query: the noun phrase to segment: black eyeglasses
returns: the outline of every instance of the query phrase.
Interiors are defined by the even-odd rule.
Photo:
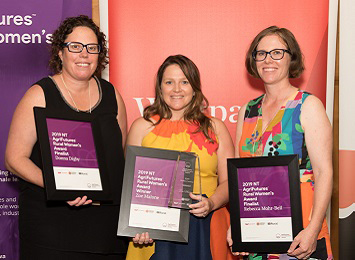
[[[284,57],[284,53],[286,52],[290,54],[291,56],[291,52],[289,50],[283,49],[275,49],[268,52],[262,50],[258,51],[254,51],[252,54],[253,59],[256,61],[264,61],[266,58],[268,54],[269,54],[272,59],[275,60],[280,60]]]
[[[66,42],[68,43],[63,43],[63,47],[67,47],[69,52],[77,53],[81,53],[85,47],[88,53],[92,54],[96,54],[100,53],[101,49],[101,46],[98,44],[83,44],[79,42]]]

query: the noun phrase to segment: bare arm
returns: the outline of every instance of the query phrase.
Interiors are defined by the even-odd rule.
[[[215,210],[225,205],[229,201],[228,188],[227,160],[227,158],[234,158],[234,146],[230,135],[228,130],[223,122],[218,119],[212,119],[215,125],[215,129],[219,142],[219,146],[217,151],[218,161],[218,171],[217,169],[218,177],[218,186],[215,193],[211,197],[214,206],[211,210]]]
[[[152,123],[147,121],[143,118],[137,118],[132,124],[130,128],[129,133],[127,139],[127,145],[141,146],[143,139],[154,127]]]
[[[227,128],[221,120],[214,118],[212,118],[216,135],[219,141],[219,146],[217,151],[218,163],[218,186],[214,194],[208,199],[202,197],[202,201],[198,203],[189,205],[193,209],[189,211],[195,215],[200,217],[204,217],[212,211],[217,209],[221,207],[227,203],[229,198],[228,193],[228,187],[227,164],[227,158],[234,158],[234,148],[233,143]],[[200,197],[196,195],[191,195],[191,198],[195,199],[199,199]]]
[[[36,143],[37,139],[33,108],[34,106],[45,107],[45,100],[43,91],[41,87],[37,85],[35,85],[29,89],[19,103],[14,113],[9,133],[5,156],[5,164],[8,170],[9,170],[16,175],[25,180],[41,187],[44,186],[42,174],[42,171],[29,159],[34,145]]]
[[[296,256],[298,258],[308,258],[316,248],[316,241],[322,225],[331,196],[332,186],[332,178],[333,174],[332,167],[332,133],[331,126],[326,114],[323,106],[320,100],[313,96],[309,96],[304,103],[302,107],[301,118],[301,123],[305,133],[305,139],[309,155],[313,170],[315,181],[313,207],[311,219],[309,225],[297,235],[289,250],[290,255]],[[299,248],[295,249],[298,244]]]
[[[127,133],[127,121],[126,108],[123,100],[121,96],[117,90],[115,88],[115,91],[117,103],[118,108],[117,119],[119,125],[122,133],[122,143],[123,149],[125,146],[126,139]]]

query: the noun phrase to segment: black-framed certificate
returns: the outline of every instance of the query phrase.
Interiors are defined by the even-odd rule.
[[[97,201],[108,201],[112,200],[109,186],[109,182],[105,164],[103,148],[100,142],[101,138],[100,128],[96,122],[90,114],[82,113],[74,113],[69,116],[61,112],[48,111],[44,108],[34,107],[35,118],[37,135],[40,146],[43,168],[43,174],[47,200],[73,200],[78,197],[86,196],[90,199]]]
[[[183,242],[188,242],[189,220],[190,216],[188,204],[192,203],[189,193],[193,191],[196,156],[192,153],[169,150],[151,148],[132,146],[127,146],[124,179],[122,192],[120,213],[117,234],[123,236],[128,236],[133,237],[138,233],[149,232],[150,237],[154,239]]]
[[[302,213],[300,191],[300,182],[298,162],[298,155],[287,155],[283,156],[240,158],[228,159],[228,174],[232,237],[233,241],[233,252],[270,253],[286,253],[295,236],[303,229],[302,220]]]

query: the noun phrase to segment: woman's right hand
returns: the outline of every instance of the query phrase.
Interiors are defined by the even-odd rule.
[[[155,241],[149,237],[149,233],[147,232],[145,232],[141,234],[136,234],[136,236],[132,239],[135,244],[141,244],[139,245],[146,244],[151,244]]]
[[[241,255],[239,256],[249,255],[249,253],[247,252],[233,252],[232,249],[233,241],[231,235],[231,226],[229,226],[229,228],[227,232],[227,240],[228,246],[229,246],[231,251],[233,255],[237,256]]]
[[[67,201],[67,204],[71,206],[76,206],[76,207],[84,205],[87,205],[92,203],[92,200],[88,200],[86,195],[82,197],[77,197],[75,200],[71,201]]]

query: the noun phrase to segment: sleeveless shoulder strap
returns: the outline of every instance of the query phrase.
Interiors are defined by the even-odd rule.
[[[65,102],[55,83],[50,77],[47,77],[42,79],[36,83],[35,84],[39,85],[43,90],[45,97],[46,103],[46,107],[47,109],[56,110],[61,110],[66,109],[69,111],[70,109],[66,103]]]
[[[256,116],[259,116],[260,112],[259,110],[261,106],[261,102],[264,96],[265,95],[262,95],[250,101],[249,102],[247,105],[244,118],[252,118]]]
[[[102,110],[106,112],[109,112],[117,114],[118,110],[116,96],[114,86],[109,82],[103,79],[99,78],[95,78],[101,86],[102,94],[102,99],[100,104],[99,105],[99,110]]]

